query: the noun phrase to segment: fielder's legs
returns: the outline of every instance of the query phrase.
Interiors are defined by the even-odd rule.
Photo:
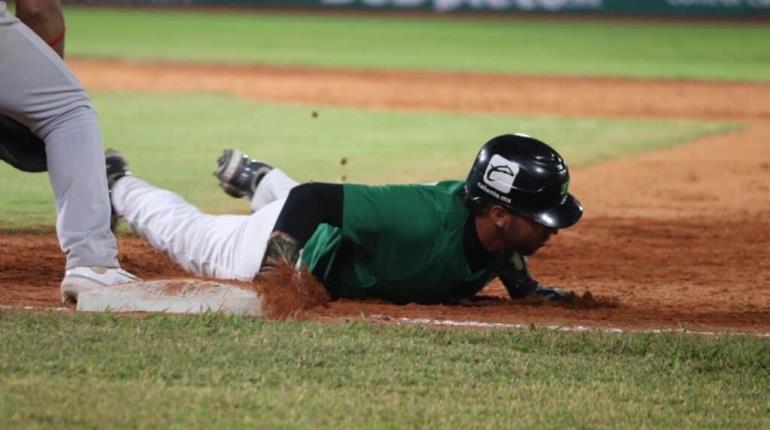
[[[63,294],[71,272],[77,275],[69,280],[78,283],[93,281],[101,285],[125,282],[135,279],[132,275],[106,270],[118,267],[116,241],[109,228],[110,208],[107,192],[102,143],[96,115],[88,97],[76,79],[55,52],[27,27],[5,10],[5,5],[0,3],[0,107],[0,112],[16,120],[27,127],[45,142],[50,182],[55,194],[57,214],[57,233],[60,245],[67,258],[67,272],[62,287]],[[92,274],[81,268],[98,266],[101,273]]]

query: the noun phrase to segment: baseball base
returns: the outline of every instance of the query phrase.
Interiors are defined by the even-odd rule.
[[[235,315],[262,316],[261,299],[257,293],[234,285],[194,279],[175,279],[169,280],[144,281],[108,287],[81,293],[78,298],[77,311],[100,312],[150,312],[192,314],[214,312]]]

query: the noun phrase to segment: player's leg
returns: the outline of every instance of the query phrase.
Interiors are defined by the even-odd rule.
[[[154,186],[131,175],[117,175],[109,170],[115,163],[109,156],[107,161],[111,187],[111,198],[115,212],[129,222],[135,232],[145,239],[155,248],[166,253],[185,270],[196,275],[224,279],[251,281],[258,272],[268,239],[284,201],[276,201],[251,215],[210,215],[204,213],[177,194]]]
[[[252,212],[256,212],[265,206],[277,200],[285,200],[291,190],[298,185],[298,182],[288,176],[281,169],[274,168],[264,176],[250,201],[250,207]]]
[[[214,174],[219,180],[220,187],[228,194],[237,198],[245,197],[249,199],[252,212],[256,212],[266,205],[274,201],[286,198],[290,190],[299,184],[289,177],[282,171],[267,164],[253,159],[238,149],[226,149],[217,161],[218,166]]]
[[[57,233],[61,247],[67,258],[65,279],[62,284],[62,293],[68,281],[78,288],[130,281],[135,278],[118,270],[116,241],[109,227],[110,209],[104,172],[101,136],[96,116],[89,99],[76,79],[54,51],[3,7],[0,12],[0,113],[7,115],[27,127],[45,142],[49,178],[56,198],[57,220]],[[95,273],[89,267],[101,267]]]

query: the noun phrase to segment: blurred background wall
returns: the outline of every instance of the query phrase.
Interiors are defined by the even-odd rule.
[[[770,18],[770,0],[63,0],[68,4],[116,5],[125,6],[188,6],[192,5],[209,6],[251,6],[295,8],[406,11],[418,11],[444,13],[459,12],[478,12],[592,15],[625,16],[678,17]]]

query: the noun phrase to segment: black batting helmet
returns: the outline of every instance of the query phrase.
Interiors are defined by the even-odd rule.
[[[491,201],[547,227],[558,229],[568,227],[576,223],[582,215],[583,209],[578,200],[568,193],[569,175],[567,165],[559,154],[547,144],[524,134],[508,134],[493,138],[482,147],[475,160],[465,184],[465,193],[467,201],[471,206],[479,206],[485,201]]]

